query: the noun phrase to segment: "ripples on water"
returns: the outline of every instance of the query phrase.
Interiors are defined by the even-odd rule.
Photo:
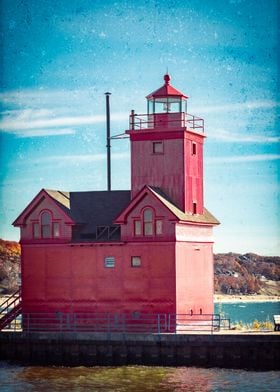
[[[77,392],[82,392],[86,391],[95,392],[146,392],[150,391],[157,392],[222,392],[226,391],[237,392],[279,391],[280,377],[280,372],[273,371],[263,372],[256,372],[240,370],[189,368],[183,367],[175,368],[135,366],[111,367],[24,367],[13,365],[9,365],[5,362],[0,362],[0,392],[7,392],[66,392],[70,391]]]

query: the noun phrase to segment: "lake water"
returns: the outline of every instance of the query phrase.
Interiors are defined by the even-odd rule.
[[[269,320],[273,323],[273,315],[280,314],[280,302],[240,302],[236,303],[215,303],[215,313],[223,313],[230,318],[232,324],[240,321],[244,324],[254,323],[254,320],[263,321]]]
[[[242,370],[220,369],[207,369],[191,367],[156,367],[134,366],[112,367],[26,367],[2,361],[0,365],[0,392],[82,392],[86,391],[95,392],[225,392],[268,392],[280,391],[280,372],[275,371],[259,372]],[[264,302],[252,303],[240,302],[238,303],[224,303],[215,305],[215,311],[227,313],[232,322],[252,323],[256,318],[260,321],[272,320],[273,314],[280,314],[280,302]]]
[[[130,366],[116,367],[77,367],[73,368],[55,367],[25,367],[10,365],[4,362],[0,363],[0,388],[1,392],[81,392],[85,391],[96,392],[181,392],[242,392],[279,391],[280,373],[275,371],[261,372],[238,370],[190,368],[184,367],[173,368],[161,367]]]

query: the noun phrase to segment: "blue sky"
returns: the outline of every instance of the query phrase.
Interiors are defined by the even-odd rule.
[[[278,91],[279,73],[277,61],[279,1],[223,0],[218,1],[174,0],[105,0],[99,1],[69,0],[2,0],[1,108],[0,135],[1,160],[0,183],[0,238],[19,239],[18,229],[12,227],[11,223],[41,188],[68,190],[106,190],[105,91],[111,91],[112,133],[117,134],[127,129],[129,112],[133,108],[139,113],[146,113],[145,96],[163,84],[163,76],[168,68],[173,86],[189,95],[188,111],[205,119],[207,138],[205,146],[205,205],[222,223],[215,231],[215,252],[253,252],[266,255],[279,255],[280,247],[279,158],[279,115],[280,107]],[[112,156],[113,174],[112,189],[130,189],[130,154],[128,140],[113,141]]]

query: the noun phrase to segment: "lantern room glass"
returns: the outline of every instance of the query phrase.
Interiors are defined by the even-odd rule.
[[[180,97],[181,98],[175,97],[164,97],[162,98],[153,98],[148,100],[148,114],[167,113],[175,113],[186,112],[186,100]]]

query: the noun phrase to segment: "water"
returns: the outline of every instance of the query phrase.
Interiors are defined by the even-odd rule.
[[[280,390],[280,372],[275,371],[259,372],[242,370],[220,369],[206,369],[191,367],[156,367],[134,366],[112,367],[76,367],[72,368],[64,367],[26,367],[2,361],[0,365],[0,392],[76,392],[88,391],[93,392],[194,392],[271,392]],[[215,305],[215,312],[226,312],[233,322],[252,323],[256,318],[260,321],[272,320],[273,314],[280,314],[280,302],[263,302],[253,303],[239,302],[237,303],[224,303]]]
[[[235,323],[241,321],[245,324],[253,323],[255,319],[262,322],[268,320],[273,321],[273,315],[280,314],[280,302],[240,302],[236,303],[215,303],[215,313],[223,313],[227,315],[231,319],[231,323]]]
[[[161,367],[130,366],[116,367],[76,367],[72,368],[60,367],[23,367],[15,365],[9,365],[5,362],[0,363],[0,392],[54,392],[67,391],[81,392],[85,391],[98,392],[167,392],[227,392],[241,392],[279,391],[280,373],[275,371],[261,372],[238,370],[190,368],[184,367],[173,368]]]

